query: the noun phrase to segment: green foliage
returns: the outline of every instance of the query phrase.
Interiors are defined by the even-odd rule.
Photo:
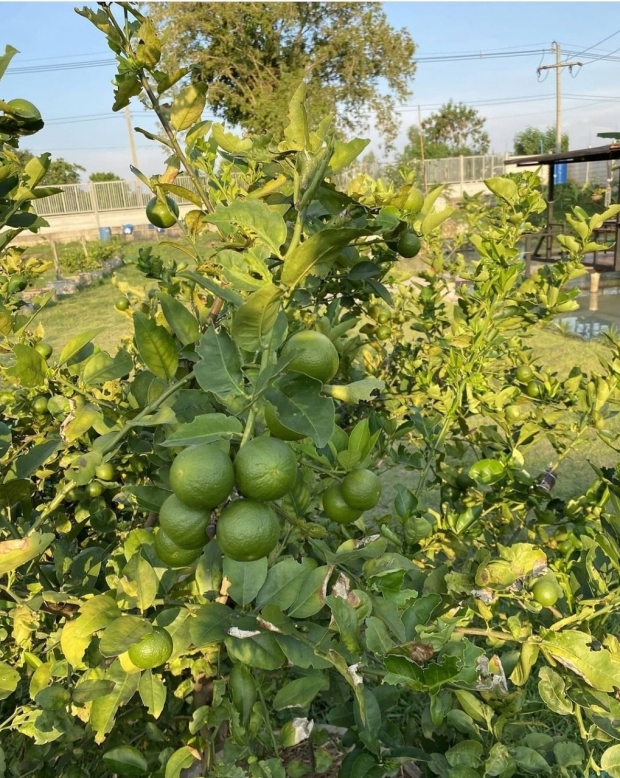
[[[450,100],[438,110],[422,121],[420,127],[413,125],[407,129],[407,144],[398,158],[397,166],[403,166],[413,160],[422,159],[420,133],[424,143],[424,158],[431,159],[453,157],[462,155],[466,156],[487,154],[491,142],[484,128],[485,120],[476,109],[469,107],[463,103],[455,103]]]
[[[70,163],[62,158],[58,158],[50,161],[49,165],[43,180],[46,185],[59,185],[76,184],[80,182],[81,178],[81,173],[86,171],[84,167],[76,163]],[[25,164],[35,157],[29,150],[17,150],[15,153],[23,164]]]
[[[249,3],[163,3],[152,9],[169,42],[163,57],[172,70],[193,68],[208,87],[206,101],[215,115],[254,132],[280,133],[286,122],[287,106],[300,81],[307,79],[306,107],[312,126],[329,114],[334,114],[338,126],[344,133],[357,132],[366,125],[369,108],[376,114],[378,126],[390,142],[398,129],[393,106],[410,96],[409,84],[415,72],[415,46],[406,30],[390,27],[381,6],[369,2],[320,3],[301,2],[289,4]]]
[[[153,26],[133,5],[124,4],[122,25],[108,6],[81,11],[103,31],[119,58],[116,105],[144,87],[173,151],[163,174],[144,181],[158,194],[182,166],[193,176],[195,207],[183,220],[183,248],[193,267],[142,248],[135,264],[157,289],[127,294],[133,333],[113,355],[93,346],[97,328],[78,334],[47,360],[34,346],[43,333],[20,312],[20,290],[7,295],[1,315],[3,342],[0,507],[0,761],[14,774],[179,776],[189,767],[220,778],[292,778],[305,770],[292,746],[310,743],[315,773],[330,766],[323,723],[342,728],[340,778],[397,776],[403,761],[414,762],[425,778],[506,776],[537,773],[562,777],[618,770],[620,651],[614,622],[620,603],[620,468],[595,469],[589,490],[563,502],[552,494],[559,463],[590,433],[618,451],[620,442],[609,422],[620,399],[620,343],[612,338],[597,372],[557,376],[533,359],[525,338],[576,304],[567,282],[581,274],[593,230],[620,208],[591,216],[576,207],[568,218],[564,259],[525,278],[518,243],[544,205],[537,176],[528,173],[487,180],[493,206],[473,197],[465,206],[466,233],[446,237],[453,210],[441,205],[441,188],[430,192],[359,178],[345,192],[336,189],[334,172],[362,150],[364,144],[339,145],[325,123],[313,130],[306,117],[301,86],[291,102],[283,140],[262,136],[236,137],[200,118],[202,91],[182,92],[170,108],[161,105],[152,84],[174,80],[157,68],[162,49]],[[266,403],[286,428],[306,437],[285,444],[298,473],[284,497],[259,504],[281,527],[269,553],[246,563],[222,553],[216,534],[226,502],[212,511],[203,546],[168,565],[159,556],[158,512],[171,493],[170,467],[183,447],[210,443],[233,460],[248,442],[264,436]],[[388,511],[364,512],[347,526],[328,520],[321,498],[358,469],[381,475],[394,465],[409,472]],[[293,370],[286,345],[295,333],[314,330],[330,340],[338,354],[338,370],[328,384]],[[168,633],[165,665],[142,670],[131,661],[132,646],[163,629]],[[400,273],[396,247],[406,229],[421,236],[423,269],[414,280]],[[549,441],[555,457],[544,474],[527,469],[531,449],[539,441]],[[467,264],[460,248],[468,241],[477,252]],[[112,464],[112,480],[99,480],[103,464]],[[559,597],[536,597],[542,582]]]
[[[556,151],[556,130],[555,126],[550,126],[546,130],[542,130],[529,126],[523,130],[516,134],[513,141],[515,155],[533,155],[553,153]],[[562,134],[561,147],[562,152],[569,150],[569,136],[566,134]]]
[[[121,179],[119,176],[111,172],[95,172],[90,174],[89,181],[94,182],[120,181]]]

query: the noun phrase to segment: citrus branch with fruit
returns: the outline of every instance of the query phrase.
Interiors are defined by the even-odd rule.
[[[166,260],[142,248],[135,265],[155,286],[150,292],[121,287],[115,314],[132,320],[132,333],[112,355],[96,346],[97,329],[75,335],[55,354],[33,316],[23,314],[23,291],[44,268],[10,243],[21,231],[43,227],[31,201],[54,192],[39,185],[50,159],[45,155],[23,166],[13,150],[44,121],[26,100],[0,101],[0,284],[1,381],[0,666],[0,772],[82,778],[116,775],[294,778],[331,772],[343,778],[395,776],[415,766],[421,776],[478,776],[615,774],[620,652],[612,627],[620,599],[620,469],[598,468],[587,492],[563,498],[552,491],[570,457],[589,435],[620,451],[613,419],[619,398],[620,344],[611,336],[598,373],[553,374],[534,357],[529,339],[558,313],[574,308],[576,292],[566,285],[583,272],[582,261],[601,217],[574,210],[563,260],[526,278],[518,247],[531,218],[544,208],[538,177],[528,173],[487,180],[490,203],[465,202],[466,231],[452,238],[444,228],[455,215],[438,188],[424,196],[415,185],[358,177],[342,190],[338,174],[361,154],[368,141],[338,139],[328,120],[309,128],[302,84],[293,95],[283,136],[237,136],[202,116],[209,94],[198,70],[169,71],[163,66],[161,33],[134,3],[104,4],[79,11],[105,35],[118,60],[113,110],[142,95],[161,119],[166,136],[147,135],[173,153],[160,176],[136,175],[152,193],[145,215],[162,230],[179,223],[183,242],[167,241],[188,259]],[[531,470],[532,452],[542,442],[553,449],[552,466],[543,473]],[[0,61],[0,78],[15,52],[9,48]],[[194,206],[180,220],[177,198]],[[191,188],[175,183],[180,171],[190,175]]]

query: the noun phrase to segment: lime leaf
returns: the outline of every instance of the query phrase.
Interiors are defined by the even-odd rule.
[[[124,745],[113,749],[107,752],[103,755],[103,759],[110,772],[122,775],[133,776],[145,775],[148,771],[148,765],[146,760],[142,754],[135,747]]]
[[[164,293],[160,293],[159,298],[163,313],[167,322],[177,337],[185,346],[197,342],[200,333],[199,323],[187,308],[179,301],[173,297]]]
[[[7,375],[17,378],[20,384],[25,387],[33,387],[40,386],[46,381],[48,368],[44,358],[33,347],[22,344],[17,344],[13,346],[13,352],[16,358],[16,364],[6,370]]]
[[[104,329],[102,328],[95,328],[87,331],[73,338],[65,345],[60,354],[58,363],[59,367],[70,360],[74,357]]]
[[[241,358],[237,347],[224,328],[217,333],[213,327],[209,327],[196,347],[196,352],[202,359],[194,366],[194,373],[198,382],[202,389],[212,393],[225,402],[228,398],[244,396],[243,378],[241,370]]]
[[[164,441],[159,442],[163,446],[190,446],[222,440],[227,440],[241,435],[243,427],[239,419],[219,413],[211,413],[198,416],[190,423],[179,425],[175,431]]]
[[[237,604],[242,606],[249,605],[254,599],[266,580],[268,565],[267,557],[249,562],[239,562],[224,556],[223,563],[223,574],[230,584],[227,593]]]
[[[225,605],[218,603],[210,603],[199,608],[194,619],[190,622],[190,631],[192,643],[198,648],[221,642],[225,637],[229,629],[232,617],[233,611]]]
[[[586,633],[576,630],[566,630],[558,634],[548,630],[543,633],[543,639],[540,645],[543,652],[582,678],[587,684],[601,691],[610,692],[616,687],[620,687],[620,654],[614,654],[607,650],[596,651],[591,647],[593,638]]]
[[[24,538],[4,541],[0,542],[0,575],[3,575],[16,569],[22,565],[40,556],[55,538],[54,533],[40,533],[36,532]]]
[[[134,317],[135,340],[140,356],[149,370],[156,376],[170,381],[175,375],[178,365],[178,354],[174,340],[165,328],[157,324],[151,319],[141,312],[135,312]]]
[[[281,687],[274,698],[272,705],[275,710],[280,710],[298,707],[304,708],[309,705],[319,692],[329,687],[329,682],[327,678],[321,674],[317,675],[304,677],[290,682]]]
[[[170,115],[170,121],[174,129],[180,131],[188,129],[200,119],[205,106],[207,86],[203,83],[190,84],[182,88],[174,99]]]
[[[142,674],[138,689],[142,702],[148,708],[148,713],[156,719],[161,715],[165,704],[166,696],[166,687],[161,679],[159,675],[155,675],[151,670],[145,670]]]
[[[322,386],[319,381],[299,373],[290,373],[282,376],[271,384],[265,393],[265,399],[275,407],[278,420],[287,428],[312,439],[317,447],[326,446],[332,434],[335,421],[335,409],[333,400],[321,394]]]
[[[20,679],[20,675],[16,670],[6,663],[0,661],[0,700],[4,699],[11,695],[16,689]]]
[[[166,763],[165,778],[179,778],[182,770],[183,770],[191,766],[198,757],[195,751],[187,746],[184,746],[173,753]]]
[[[296,286],[309,274],[321,277],[330,269],[333,263],[344,248],[357,238],[367,234],[365,230],[345,228],[329,228],[317,233],[299,245],[285,261],[282,273],[282,283],[292,287]]]
[[[277,319],[281,306],[280,300],[283,295],[283,291],[271,283],[251,294],[246,301],[236,312],[233,318],[232,335],[237,347],[247,351],[254,352],[268,347],[270,336]]]

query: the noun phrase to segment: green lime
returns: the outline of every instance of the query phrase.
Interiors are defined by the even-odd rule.
[[[179,568],[188,566],[195,562],[201,554],[202,548],[188,549],[184,549],[180,547],[170,539],[160,527],[154,534],[155,541],[154,546],[158,557],[171,568]]]
[[[8,109],[6,113],[28,121],[41,121],[41,114],[34,104],[29,101],[18,98],[7,102]]]
[[[505,417],[507,421],[513,422],[519,419],[520,415],[520,409],[518,405],[510,405],[505,408]]]
[[[39,414],[45,414],[48,409],[48,398],[41,395],[34,398],[31,404],[31,407],[34,413]]]
[[[352,508],[363,511],[373,509],[379,501],[382,489],[379,477],[367,468],[353,471],[346,475],[341,484],[341,493],[346,503]]]
[[[522,365],[517,368],[515,375],[516,379],[521,383],[527,383],[533,379],[534,373],[530,367],[526,365]]]
[[[160,527],[171,541],[181,548],[191,550],[203,547],[207,541],[206,532],[210,517],[210,511],[190,508],[179,500],[177,496],[173,494],[165,500],[160,509],[159,518]]]
[[[47,359],[52,355],[53,349],[51,345],[42,341],[37,343],[34,347],[37,352],[42,355],[44,359]]]
[[[381,341],[386,340],[392,335],[392,331],[389,325],[383,324],[376,328],[375,334],[376,338]]]
[[[98,497],[103,493],[104,489],[103,485],[97,481],[91,481],[86,488],[88,496],[93,498]]]
[[[376,305],[371,306],[368,312],[368,316],[378,322],[380,316],[383,314],[384,310],[380,305],[374,304]]]
[[[345,500],[339,482],[334,482],[324,491],[322,500],[324,513],[332,520],[341,524],[348,524],[358,519],[364,511],[352,508]]]
[[[531,398],[537,398],[541,396],[543,386],[540,381],[534,380],[528,382],[525,388],[525,394]]]
[[[293,357],[287,369],[303,373],[324,383],[330,381],[338,371],[339,363],[339,358],[337,350],[331,340],[323,334],[316,331],[306,330],[294,334],[283,346],[281,354],[282,359]]]
[[[114,479],[116,471],[114,465],[109,462],[104,462],[98,466],[95,472],[96,477],[104,481],[111,481]]]
[[[115,308],[120,311],[126,311],[129,307],[130,304],[128,298],[123,296],[118,298],[115,303]]]
[[[541,605],[545,607],[553,606],[557,601],[559,597],[558,587],[551,580],[540,580],[533,585],[532,592],[535,600]]]
[[[162,202],[158,197],[154,197],[147,203],[146,210],[146,215],[150,223],[159,228],[168,228],[176,224],[179,216],[179,211],[178,206],[172,198],[166,196]]]
[[[219,546],[223,553],[233,559],[242,562],[253,561],[268,556],[277,545],[280,533],[280,526],[277,516],[271,508],[263,503],[252,500],[241,499],[232,502],[222,510],[217,524],[216,539]]]
[[[164,629],[159,627],[153,627],[153,631],[143,636],[138,642],[133,644],[128,650],[128,654],[129,658],[134,665],[141,669],[151,669],[165,664],[171,655],[173,648],[172,636]]]
[[[264,412],[265,418],[265,423],[271,434],[275,438],[287,441],[295,441],[300,440],[306,437],[304,434],[297,433],[283,425],[278,418],[275,410],[273,406],[266,403]]]
[[[202,509],[210,509],[222,503],[229,495],[234,485],[234,468],[229,456],[218,444],[203,444],[196,446],[188,447],[176,457],[170,469],[170,486],[180,501],[191,508]]]
[[[421,249],[421,242],[419,236],[411,230],[407,229],[400,236],[397,243],[397,251],[403,258],[412,258],[416,256]]]
[[[249,498],[262,501],[276,500],[282,497],[292,489],[295,483],[297,474],[297,462],[294,453],[286,443],[273,437],[262,436],[249,441],[238,452],[234,462],[235,479],[237,487],[240,493]]]
[[[384,325],[388,323],[391,319],[391,314],[388,310],[383,310],[379,315],[377,320],[380,325]]]

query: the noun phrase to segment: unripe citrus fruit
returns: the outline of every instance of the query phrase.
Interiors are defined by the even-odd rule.
[[[53,350],[52,346],[45,342],[41,341],[34,346],[35,350],[40,354],[46,359],[52,354]]]
[[[542,385],[540,381],[534,380],[530,380],[527,384],[525,388],[525,394],[531,398],[537,398],[541,395],[542,389]]]
[[[152,632],[145,635],[136,643],[131,646],[128,651],[129,658],[134,665],[141,669],[151,669],[164,664],[168,660],[172,653],[173,647],[173,642],[170,635],[165,629],[158,627],[154,627]]]
[[[522,365],[517,368],[515,375],[517,380],[522,383],[527,383],[533,379],[534,375],[533,371],[528,365]]]
[[[323,505],[323,509],[327,516],[334,521],[341,524],[347,524],[356,520],[361,516],[362,511],[351,507],[345,500],[339,483],[334,482],[324,491],[322,501]]]
[[[505,410],[505,416],[508,421],[516,421],[520,416],[520,409],[518,405],[508,405]]]
[[[202,548],[188,549],[183,549],[171,540],[160,527],[156,531],[154,536],[155,540],[154,546],[158,557],[171,568],[179,568],[191,565],[192,563],[196,561],[202,552]]]
[[[20,98],[16,98],[7,102],[8,109],[7,113],[29,121],[41,121],[41,114],[34,104],[26,100]]]
[[[391,314],[388,310],[383,310],[379,315],[377,320],[379,324],[384,325],[388,323],[391,319]]]
[[[309,330],[296,333],[285,343],[281,353],[282,358],[293,357],[287,369],[303,373],[324,383],[330,381],[338,371],[339,363],[338,352],[330,339],[321,333]]]
[[[48,398],[41,395],[34,398],[31,405],[33,412],[37,414],[43,414],[47,412],[48,408]]]
[[[421,249],[421,242],[419,236],[411,230],[405,230],[399,238],[397,245],[397,251],[403,258],[412,258],[416,256]]]
[[[375,335],[378,340],[386,340],[391,336],[392,332],[391,328],[387,324],[382,324],[375,330]]]
[[[264,413],[265,417],[265,423],[272,436],[279,439],[289,441],[295,441],[303,439],[306,436],[291,430],[282,424],[278,418],[275,409],[270,404],[266,404]]]
[[[256,560],[268,556],[278,543],[280,531],[280,526],[276,515],[272,509],[264,503],[242,499],[234,501],[222,510],[217,524],[216,537],[217,543],[224,554],[237,561],[243,562]]]
[[[163,203],[159,198],[154,197],[147,203],[146,210],[146,215],[149,221],[155,226],[161,228],[168,228],[173,226],[177,222],[179,214],[179,210],[175,201],[171,198],[166,196]]]
[[[104,481],[113,481],[115,474],[115,468],[113,464],[109,462],[104,462],[98,466],[95,472],[96,477]]]
[[[92,481],[86,486],[87,493],[89,497],[99,497],[103,492],[103,486],[97,481]]]
[[[128,298],[123,296],[118,298],[115,303],[115,308],[120,311],[126,311],[129,306],[129,302]]]
[[[235,479],[238,490],[246,497],[256,500],[265,501],[276,500],[282,497],[292,489],[295,483],[297,474],[297,463],[294,453],[286,443],[275,438],[263,436],[249,441],[239,451],[234,462]]]
[[[380,305],[372,305],[368,311],[368,316],[377,321],[379,320],[379,316],[383,313],[383,309]]]
[[[204,444],[187,448],[175,458],[170,470],[170,484],[177,497],[190,508],[210,509],[222,503],[229,496],[234,484],[234,470],[231,460],[224,450],[215,444]]]
[[[341,493],[346,503],[352,508],[357,509],[362,511],[369,510],[375,507],[379,501],[382,489],[380,480],[376,474],[367,469],[361,469],[353,471],[346,475],[341,484]]]
[[[192,509],[180,501],[177,496],[173,494],[165,500],[160,509],[159,522],[161,528],[169,539],[181,548],[191,550],[203,547],[207,541],[206,532],[210,516],[210,512],[200,509]]]
[[[532,591],[534,598],[537,602],[545,607],[553,606],[557,601],[559,597],[559,593],[556,585],[551,580],[541,580],[534,584]]]

